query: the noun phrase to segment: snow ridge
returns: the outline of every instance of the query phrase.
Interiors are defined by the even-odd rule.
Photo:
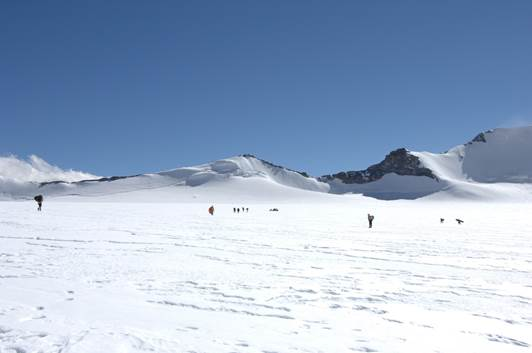
[[[12,156],[0,158],[0,198],[26,198],[38,193],[54,196],[104,196],[142,192],[142,198],[156,198],[171,194],[170,200],[181,200],[182,195],[195,199],[207,199],[207,195],[225,195],[225,199],[245,196],[262,199],[287,197],[302,198],[308,197],[308,193],[359,194],[380,199],[414,199],[428,196],[435,199],[453,198],[495,200],[532,200],[532,127],[496,129],[479,134],[470,142],[453,148],[444,153],[417,152],[401,149],[392,152],[381,162],[370,167],[366,171],[342,172],[317,178],[257,158],[249,154],[223,159],[197,166],[178,168],[157,173],[104,178],[77,171],[60,169],[35,156],[30,156],[27,162]]]

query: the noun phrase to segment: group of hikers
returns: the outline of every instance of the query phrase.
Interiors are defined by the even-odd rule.
[[[34,199],[38,205],[38,211],[42,211],[42,204],[44,199],[43,195],[38,195],[34,197]],[[242,213],[246,212],[246,213],[250,212],[248,207],[233,207],[233,213],[238,213],[242,212]],[[367,217],[368,221],[369,228],[373,228],[373,222],[375,218],[375,216],[368,213]],[[213,205],[211,205],[208,209],[208,211],[210,215],[214,215],[215,210]],[[456,220],[459,225],[463,223],[464,223],[464,221],[460,219],[457,218]],[[440,223],[444,223],[445,219],[444,218],[440,218]],[[270,211],[279,211],[277,210],[279,209],[275,208],[273,209],[268,210]]]
[[[247,212],[245,213],[249,212],[249,208],[245,207],[247,208],[241,207],[243,208],[235,208],[234,206],[233,211],[234,213],[238,213],[243,212],[241,213]]]
[[[372,228],[375,217],[374,215],[368,213],[367,217],[368,221],[368,224],[369,228]],[[233,213],[248,212],[249,212],[249,208],[245,207],[247,208],[242,207],[242,208],[233,207]],[[208,210],[208,211],[212,216],[214,213],[214,206],[210,206]],[[464,221],[460,219],[457,218],[456,220],[459,225],[463,223],[464,223]],[[444,223],[445,219],[444,218],[440,218],[440,223]],[[278,209],[277,208],[273,208],[268,211],[278,211]]]
[[[247,207],[240,207],[242,208],[233,207],[233,213],[238,213],[242,212],[242,213],[246,212],[247,213],[249,212],[249,208]],[[208,209],[208,211],[210,215],[214,215],[214,212],[215,210],[213,205],[211,205]]]
[[[373,225],[374,215],[368,214],[367,219],[368,217],[369,228],[372,228]],[[460,225],[465,222],[464,221],[460,219],[457,218],[455,219],[458,224],[459,225]],[[440,218],[440,223],[444,223],[445,221],[445,219],[444,218]]]

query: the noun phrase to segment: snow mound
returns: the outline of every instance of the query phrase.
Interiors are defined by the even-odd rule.
[[[250,155],[244,155],[216,161],[206,164],[190,168],[180,168],[159,173],[157,175],[167,176],[180,181],[186,185],[191,186],[200,186],[212,182],[218,182],[233,178],[243,178],[241,179],[256,178],[263,179],[284,186],[296,188],[310,191],[329,192],[329,186],[325,183],[320,182],[313,178],[306,176],[302,173],[290,170],[259,159]]]
[[[222,193],[230,196],[223,199],[242,198],[247,195],[255,199],[265,199],[271,196],[278,199],[286,195],[294,197],[308,191],[325,193],[329,192],[329,185],[318,181],[301,173],[277,166],[250,155],[244,155],[216,161],[198,166],[179,168],[158,173],[121,177],[99,178],[89,178],[85,177],[70,181],[64,178],[56,180],[42,179],[38,182],[34,179],[23,185],[8,185],[0,186],[0,193],[6,198],[27,198],[37,193],[41,193],[50,196],[98,196],[117,195],[126,193],[138,200],[152,199],[154,194],[156,198],[175,201],[180,200],[184,197],[188,199],[198,197],[205,200],[205,194],[216,195],[219,200]]]

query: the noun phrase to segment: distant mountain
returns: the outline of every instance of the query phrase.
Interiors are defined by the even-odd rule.
[[[78,180],[45,180],[41,177],[40,182],[24,180],[20,182],[14,179],[8,181],[0,179],[0,194],[5,198],[28,198],[38,193],[54,196],[101,196],[112,195],[142,191],[156,191],[161,196],[161,190],[168,192],[184,191],[189,194],[200,193],[201,188],[208,188],[213,195],[225,192],[229,194],[261,194],[260,198],[265,198],[269,195],[276,194],[280,196],[284,192],[294,193],[289,189],[327,193],[329,189],[328,185],[308,176],[303,172],[294,171],[257,158],[251,155],[242,155],[192,167],[184,167],[156,173],[127,176],[97,177],[86,179],[82,178],[85,174],[80,174]],[[180,200],[177,196],[174,200]],[[248,187],[253,184],[253,188]]]
[[[145,199],[177,201],[201,196],[206,200],[215,197],[225,200],[240,199],[244,197],[266,199],[270,197],[282,198],[288,194],[293,199],[309,196],[309,193],[332,194],[360,194],[380,199],[414,199],[422,197],[478,199],[503,199],[522,198],[532,200],[532,127],[497,129],[478,134],[471,142],[453,148],[445,153],[415,152],[402,148],[391,152],[382,161],[363,170],[340,172],[316,178],[269,162],[248,154],[224,159],[193,167],[184,167],[157,173],[126,176],[100,177],[76,171],[65,171],[53,166],[34,156],[27,162],[11,157],[0,158],[0,198],[28,198],[37,193],[53,196],[112,197],[128,195]]]
[[[504,183],[523,184],[532,183],[532,127],[510,128],[501,128],[487,131],[478,135],[471,141],[463,145],[457,146],[444,153],[417,152],[409,151],[403,148],[392,152],[381,162],[361,171],[348,171],[320,177],[319,180],[330,184],[332,193],[359,193],[382,199],[412,199],[436,193],[440,191],[450,191],[457,196],[481,198],[483,193],[491,193],[483,184]]]

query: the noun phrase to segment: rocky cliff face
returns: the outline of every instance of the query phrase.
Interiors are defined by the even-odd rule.
[[[341,180],[344,184],[363,184],[372,182],[381,179],[385,174],[394,173],[399,175],[418,176],[425,176],[433,179],[438,180],[431,170],[422,166],[419,158],[409,153],[405,148],[401,148],[389,153],[382,162],[371,166],[365,170],[359,171],[348,171],[330,175],[326,175],[319,178],[320,181],[327,182],[337,179]]]

